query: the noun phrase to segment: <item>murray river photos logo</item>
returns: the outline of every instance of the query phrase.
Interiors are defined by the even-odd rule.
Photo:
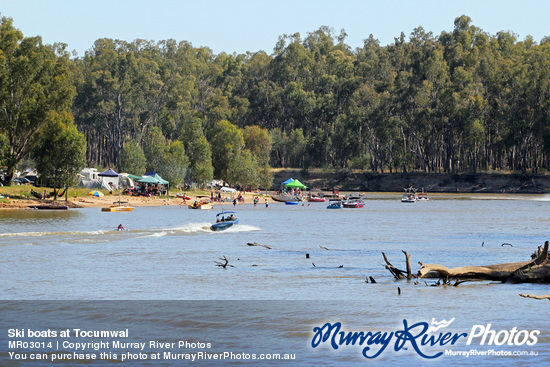
[[[448,321],[444,320],[438,322],[433,318],[431,324],[424,322],[411,324],[404,318],[402,330],[388,331],[343,331],[341,322],[326,323],[322,326],[313,328],[314,333],[311,344],[314,349],[324,343],[336,350],[344,346],[363,346],[361,353],[366,358],[372,359],[381,355],[391,345],[395,352],[411,349],[421,357],[431,359],[440,357],[445,352],[432,350],[439,347],[452,346],[463,341],[468,345],[479,343],[479,345],[500,346],[506,345],[510,346],[535,345],[538,340],[539,330],[517,330],[517,326],[509,330],[493,330],[491,324],[473,326],[469,333],[445,332],[443,329],[449,326],[454,320],[454,318]]]

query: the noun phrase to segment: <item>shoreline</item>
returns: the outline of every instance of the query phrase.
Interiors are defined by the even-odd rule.
[[[70,208],[78,208],[95,207],[99,208],[113,206],[115,202],[119,200],[119,195],[106,195],[102,197],[71,197],[66,201],[63,197],[56,200],[40,199],[9,199],[8,203],[4,202],[0,202],[0,210],[11,209],[32,210],[31,206],[42,205],[50,205],[67,206]],[[190,195],[192,199],[185,202],[181,199],[174,196],[166,197],[147,197],[121,196],[121,201],[129,203],[127,205],[133,207],[173,206],[180,206],[192,204],[194,200],[194,196]],[[265,194],[257,194],[246,192],[242,194],[244,201],[236,205],[252,204],[255,196],[261,197],[258,204],[264,204],[266,198],[270,204],[274,202],[270,196]],[[221,204],[233,204],[230,202],[213,202],[214,207]]]

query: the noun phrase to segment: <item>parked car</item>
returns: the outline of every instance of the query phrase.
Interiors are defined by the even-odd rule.
[[[31,182],[30,180],[24,177],[17,177],[13,178],[13,183],[17,185],[24,185]]]

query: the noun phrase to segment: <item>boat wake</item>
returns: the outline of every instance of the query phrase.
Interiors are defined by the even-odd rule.
[[[8,233],[0,233],[0,237],[31,237],[54,236],[72,236],[101,235],[112,231],[100,230],[95,231],[68,231],[46,232],[30,232]]]
[[[212,231],[211,227],[211,223],[189,223],[179,227],[165,228],[161,228],[154,230],[149,230],[141,237],[153,237],[176,236],[196,235],[206,233],[213,233],[236,232],[247,232],[260,230],[260,228],[258,227],[247,225],[235,225],[225,230],[216,232]]]
[[[23,243],[34,244],[42,244],[60,241],[70,243],[102,243],[128,239],[131,238],[159,238],[167,236],[194,236],[204,234],[222,233],[227,232],[231,233],[236,232],[247,232],[261,230],[257,227],[248,225],[235,225],[223,231],[217,232],[212,231],[211,227],[211,223],[205,222],[201,223],[189,223],[179,226],[164,228],[138,229],[121,231],[113,230],[77,231],[28,232],[8,233],[0,233],[0,246],[5,245],[14,245]],[[14,242],[16,238],[18,242]]]

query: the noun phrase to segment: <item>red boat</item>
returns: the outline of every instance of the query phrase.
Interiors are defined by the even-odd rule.
[[[348,201],[344,201],[343,206],[345,208],[363,208],[365,204],[365,203],[359,200],[346,200]]]
[[[307,200],[310,202],[324,202],[327,200],[323,197],[317,196],[309,196]]]

